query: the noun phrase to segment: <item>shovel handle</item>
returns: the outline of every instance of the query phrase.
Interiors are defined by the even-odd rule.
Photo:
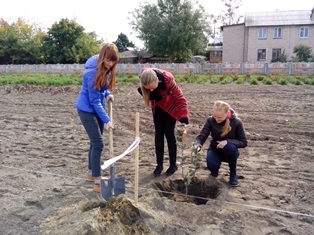
[[[109,128],[109,157],[112,158],[113,156],[113,128]],[[109,116],[112,124],[113,124],[113,120],[112,107],[112,101],[110,100],[108,104],[109,106]]]

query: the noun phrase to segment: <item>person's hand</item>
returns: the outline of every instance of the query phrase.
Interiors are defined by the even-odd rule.
[[[110,128],[114,129],[113,125],[111,121],[109,121],[109,122],[104,124],[104,128],[107,132],[109,129]]]
[[[183,141],[185,138],[186,140],[187,132],[186,126],[187,126],[189,122],[188,123],[188,118],[182,118],[179,120],[180,124],[178,129],[180,130],[180,133],[182,133],[182,137]]]
[[[192,148],[192,150],[197,150],[195,151],[200,152],[202,148],[202,145],[198,143],[193,143]]]
[[[182,123],[180,123],[181,128],[186,129],[187,125],[188,124]]]
[[[177,140],[180,142],[185,143],[187,134],[186,126],[181,123],[179,124],[178,122],[176,132],[177,136]]]
[[[217,141],[218,145],[217,144],[217,149],[223,149],[227,143],[227,140],[222,140],[224,141]]]
[[[182,123],[181,122],[182,136],[182,137],[183,142],[186,138],[187,134],[186,124]]]
[[[111,101],[113,104],[114,98],[112,94],[108,95],[106,98],[106,102],[109,103]]]

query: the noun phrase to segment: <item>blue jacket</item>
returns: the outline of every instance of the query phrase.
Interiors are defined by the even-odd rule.
[[[97,67],[98,55],[94,55],[87,60],[85,64],[85,68],[83,78],[81,89],[76,102],[76,108],[79,110],[90,113],[97,114],[103,123],[108,123],[110,120],[105,108],[105,98],[111,93],[108,89],[107,85],[104,86],[99,90],[95,88],[94,80],[96,76],[97,72]]]

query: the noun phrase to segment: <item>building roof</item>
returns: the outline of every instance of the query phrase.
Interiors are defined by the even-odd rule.
[[[314,22],[313,17],[311,20],[311,10],[294,10],[292,11],[286,11],[264,12],[250,12],[246,13],[245,18],[245,26],[249,27],[252,26],[260,26],[281,25],[305,25],[314,24]]]
[[[214,44],[223,43],[223,37],[216,37],[212,38],[209,38],[208,44]]]
[[[121,52],[119,57],[122,58],[135,58],[139,56],[137,56],[131,51],[123,51],[125,52]]]

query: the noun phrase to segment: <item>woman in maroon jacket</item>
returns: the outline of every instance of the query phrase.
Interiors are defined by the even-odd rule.
[[[183,124],[188,124],[188,109],[187,100],[185,99],[181,90],[176,83],[172,74],[164,70],[153,68],[148,68],[143,71],[140,76],[141,86],[138,90],[143,97],[145,105],[152,108],[154,125],[155,127],[155,147],[157,166],[153,173],[155,176],[159,176],[163,170],[164,150],[164,137],[166,137],[168,148],[170,165],[166,172],[166,175],[172,175],[177,169],[176,161],[177,155],[177,146],[175,134],[175,125],[177,120]]]
[[[229,104],[223,101],[216,101],[213,106],[213,114],[208,118],[196,139],[194,143],[194,147],[200,150],[209,135],[212,137],[206,158],[207,166],[211,173],[212,177],[217,177],[219,170],[222,161],[229,163],[230,175],[229,182],[231,186],[235,187],[238,186],[238,180],[236,172],[237,158],[239,157],[239,153],[238,148],[245,148],[247,145],[247,141],[245,133],[242,122],[236,115],[233,109],[230,108]]]

